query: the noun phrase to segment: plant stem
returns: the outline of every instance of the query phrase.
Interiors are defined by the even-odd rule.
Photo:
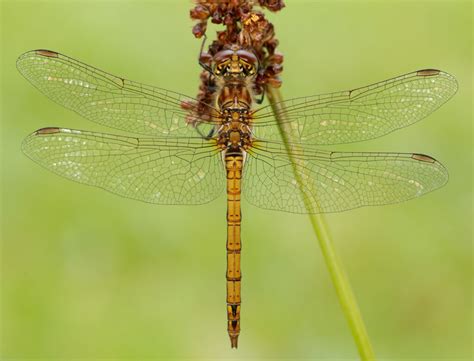
[[[322,214],[312,214],[308,212],[311,208],[309,202],[310,197],[305,196],[306,192],[303,185],[303,179],[305,175],[304,167],[302,167],[301,160],[295,158],[293,154],[294,150],[299,148],[299,154],[304,151],[298,145],[292,142],[290,138],[292,133],[289,127],[289,123],[285,121],[285,111],[280,92],[277,88],[268,87],[267,92],[268,98],[277,122],[279,131],[291,162],[296,181],[301,192],[306,206],[312,226],[317,238],[343,311],[348,322],[361,359],[365,361],[376,359],[358,306],[347,276],[335,249],[324,218]]]

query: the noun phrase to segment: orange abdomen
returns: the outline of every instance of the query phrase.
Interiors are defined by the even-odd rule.
[[[227,270],[226,274],[227,286],[227,301],[228,331],[232,347],[237,348],[238,337],[240,332],[240,315],[241,293],[241,273],[240,266],[241,244],[240,232],[241,220],[241,211],[240,207],[241,193],[241,181],[243,162],[243,155],[233,153],[225,156],[225,162],[227,178]]]

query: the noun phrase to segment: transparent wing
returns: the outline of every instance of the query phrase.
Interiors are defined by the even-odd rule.
[[[82,183],[102,188],[116,194],[150,203],[165,204],[201,204],[211,201],[222,193],[225,182],[225,173],[215,143],[198,138],[191,139],[167,138],[137,138],[59,128],[42,128],[29,136],[23,141],[22,149],[30,158],[51,171],[66,178]]]
[[[34,50],[21,55],[17,61],[17,67],[22,75],[44,94],[56,102],[74,111],[90,120],[109,127],[140,134],[160,136],[171,134],[175,136],[197,136],[195,129],[186,123],[185,118],[189,113],[181,107],[182,102],[189,104],[197,101],[189,97],[163,89],[127,80],[107,73],[62,54],[47,50]],[[215,113],[216,109],[210,109],[210,113]],[[210,108],[207,104],[202,106]]]
[[[447,170],[436,160],[426,155],[402,153],[370,153],[328,152],[294,146],[292,152],[298,176],[295,176],[294,168],[285,149],[284,145],[259,141],[249,153],[244,167],[243,194],[250,203],[262,208],[298,213],[315,213],[338,212],[364,206],[381,205],[400,202],[423,195],[444,185],[448,179]],[[302,184],[301,190],[298,184]]]
[[[357,89],[341,92],[293,99],[284,101],[277,104],[279,116],[286,123],[285,130],[290,131],[292,141],[297,142],[324,145],[347,143],[361,141],[375,138],[412,124],[422,119],[438,108],[453,96],[457,90],[457,83],[454,77],[439,70],[425,69]],[[268,105],[254,112],[254,133],[259,139],[281,140],[272,110]]]

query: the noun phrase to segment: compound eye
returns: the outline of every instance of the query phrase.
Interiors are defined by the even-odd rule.
[[[253,64],[257,63],[257,58],[252,52],[244,50],[239,50],[238,49],[237,54],[240,58],[244,60],[248,63]]]

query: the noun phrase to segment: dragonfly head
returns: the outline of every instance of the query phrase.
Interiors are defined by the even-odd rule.
[[[252,52],[241,49],[235,50],[227,49],[219,52],[214,56],[213,61],[214,64],[213,69],[214,76],[225,78],[251,78],[256,75],[258,66],[258,61],[256,56]]]

